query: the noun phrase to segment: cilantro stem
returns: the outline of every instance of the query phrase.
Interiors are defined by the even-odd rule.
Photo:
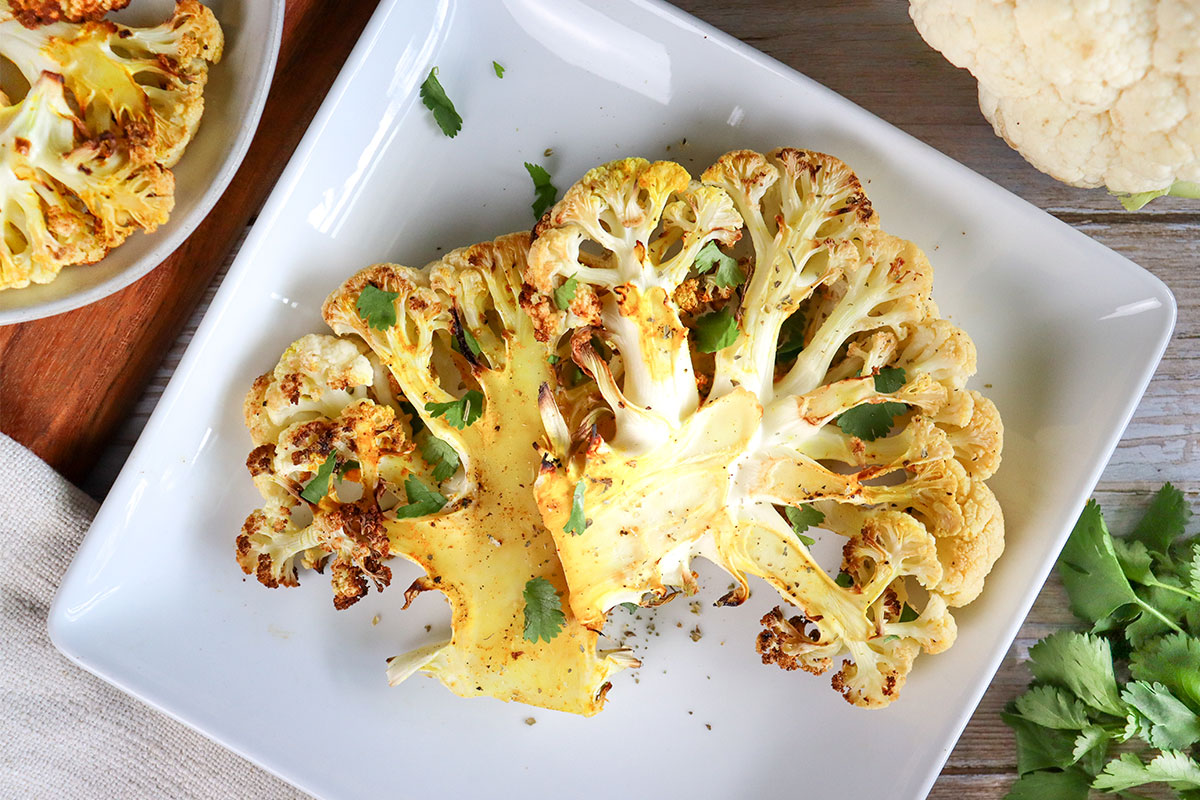
[[[1177,633],[1183,634],[1185,631],[1154,607],[1139,598],[1136,603],[1146,612],[1149,612]]]
[[[1183,588],[1160,582],[1152,578],[1145,581],[1140,581],[1143,585],[1152,586],[1178,593],[1195,601],[1200,602],[1200,596]]]

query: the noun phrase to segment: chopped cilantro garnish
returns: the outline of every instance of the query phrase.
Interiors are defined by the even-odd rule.
[[[327,494],[331,477],[336,464],[336,457],[335,453],[330,453],[318,469],[315,475],[305,486],[301,492],[301,498],[316,505]]]
[[[798,507],[785,507],[785,515],[797,536],[806,546],[810,547],[815,544],[815,539],[802,533],[811,527],[820,525],[824,520],[824,514],[811,505],[805,504]]]
[[[412,518],[429,515],[442,509],[447,504],[447,499],[439,493],[426,487],[420,480],[413,476],[409,476],[405,482],[405,490],[408,503],[393,510],[396,519]]]
[[[561,601],[553,585],[545,577],[538,577],[527,581],[523,593],[525,602],[524,615],[524,639],[536,643],[541,639],[549,642],[558,635],[565,623],[565,615],[562,609]]]
[[[561,310],[567,310],[575,296],[577,291],[578,281],[573,275],[565,281],[558,287],[554,289],[553,294],[555,305]]]
[[[907,408],[906,404],[890,401],[880,403],[861,404],[843,413],[836,420],[838,427],[846,434],[870,442],[888,433],[896,416],[905,412]],[[904,368],[884,367],[874,377],[874,386],[876,391],[882,393],[892,393],[902,388],[906,380]]]
[[[481,416],[483,409],[484,397],[480,391],[470,390],[461,398],[457,400],[439,403],[433,402],[426,404],[425,409],[432,417],[442,417],[451,426],[458,429],[463,429],[472,424]]]
[[[499,78],[503,78],[505,71],[505,67],[495,61],[492,62],[494,71],[498,79]]]
[[[425,81],[421,85],[419,95],[424,105],[432,112],[436,122],[444,134],[451,138],[455,137],[461,129],[463,120],[448,97],[437,76],[439,68],[433,67]]]
[[[435,437],[430,432],[425,432],[418,440],[422,458],[433,468],[432,477],[439,483],[454,475],[460,464],[460,458],[456,450],[449,443]]]
[[[584,498],[585,488],[584,483],[581,479],[576,485],[573,495],[571,512],[563,532],[578,536],[584,532],[586,525],[586,520],[584,514]]]
[[[711,312],[698,317],[695,322],[696,343],[699,350],[708,353],[714,353],[731,345],[737,340],[739,332],[736,320],[733,314],[725,308],[718,311]]]
[[[710,241],[698,252],[694,263],[700,274],[706,274],[715,268],[716,272],[713,278],[713,283],[720,288],[730,288],[740,285],[745,282],[746,278],[737,260],[721,251],[715,241]]]
[[[535,195],[534,201],[531,205],[535,219],[540,219],[548,208],[556,202],[558,190],[551,182],[551,177],[547,170],[539,165],[525,162],[524,165],[533,182]]]
[[[396,322],[395,300],[399,297],[398,293],[382,290],[369,284],[362,289],[356,302],[356,310],[360,318],[372,329],[384,330],[393,326]]]

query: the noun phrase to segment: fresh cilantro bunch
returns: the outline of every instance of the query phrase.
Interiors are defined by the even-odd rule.
[[[1098,504],[1087,504],[1057,563],[1074,613],[1092,626],[1090,632],[1056,632],[1031,648],[1029,665],[1035,679],[1029,690],[1009,705],[1002,718],[1016,733],[1019,778],[1007,796],[1008,800],[1086,800],[1091,788],[1130,798],[1148,797],[1128,790],[1154,783],[1153,796],[1200,800],[1200,601],[1200,536],[1183,537],[1191,513],[1181,492],[1168,483],[1159,490],[1141,521],[1127,537],[1111,537]]]

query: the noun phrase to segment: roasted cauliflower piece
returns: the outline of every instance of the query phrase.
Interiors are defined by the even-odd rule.
[[[93,141],[81,141],[77,132],[83,127],[64,94],[61,78],[47,73],[38,78],[20,104],[0,107],[0,200],[5,224],[0,232],[0,289],[50,282],[65,265],[95,263],[136,229],[151,231],[166,220],[173,205],[174,176],[156,164],[132,161],[128,152]]]
[[[59,23],[28,29],[15,20],[0,21],[0,53],[10,58],[31,84],[45,71],[62,76],[68,91],[76,101],[89,138],[114,140],[127,147],[136,161],[152,161],[168,168],[176,163],[197,129],[203,110],[203,89],[207,80],[208,63],[219,61],[223,48],[223,33],[212,12],[196,0],[178,0],[173,17],[158,26],[137,29],[108,21],[96,21],[78,25]]]
[[[208,63],[220,59],[223,43],[221,30],[212,12],[195,0],[179,0],[171,20],[152,28],[131,28],[107,21],[89,21],[79,25],[65,20],[91,19],[118,2],[0,2],[0,54],[15,65],[32,86],[25,97],[8,99],[0,93],[0,201],[5,219],[0,247],[0,290],[51,281],[67,265],[95,263],[137,229],[151,232],[167,220],[174,203],[174,179],[171,170],[195,132],[201,116]]]
[[[296,585],[296,570],[331,560],[336,604],[340,609],[360,598],[372,583],[382,590],[392,579],[384,560],[399,554],[426,572],[404,592],[405,608],[423,591],[442,590],[451,604],[453,637],[393,658],[387,670],[393,685],[419,670],[435,676],[459,696],[486,695],[589,716],[601,710],[612,673],[638,663],[626,650],[598,651],[598,633],[581,624],[562,601],[561,630],[539,636],[528,629],[526,592],[532,583],[566,598],[567,583],[531,490],[541,462],[533,444],[542,436],[537,393],[553,379],[548,353],[518,302],[529,236],[515,234],[453,252],[422,270],[382,263],[362,270],[331,295],[323,307],[325,319],[339,336],[309,335],[292,344],[273,371],[259,378],[246,399],[246,420],[257,446],[247,463],[267,503],[249,517],[238,542],[238,562],[266,585]],[[346,483],[358,484],[358,491],[341,496]]]
[[[49,23],[63,21],[76,23],[100,19],[109,11],[122,9],[129,4],[129,0],[9,0],[9,13],[27,27],[32,28]],[[0,6],[0,18],[5,13]]]
[[[821,673],[846,654],[832,684],[854,705],[881,706],[895,699],[918,651],[939,652],[953,643],[956,628],[948,607],[973,600],[1003,547],[1003,517],[984,481],[998,466],[1003,432],[994,405],[964,387],[975,366],[975,350],[966,334],[940,318],[931,296],[932,268],[917,246],[883,232],[855,174],[836,158],[786,147],[766,155],[740,150],[725,155],[694,182],[679,165],[628,158],[592,170],[538,223],[522,302],[547,342],[567,341],[573,362],[594,381],[612,417],[591,411],[588,427],[568,424],[575,412],[548,389],[543,395],[543,462],[534,491],[565,570],[573,614],[595,628],[613,605],[697,590],[689,560],[704,555],[736,577],[736,588],[718,602],[738,605],[748,594],[746,574],[760,575],[801,611],[790,623],[781,611],[767,616],[759,647],[765,662]],[[821,529],[845,540],[840,573],[824,570],[809,553],[809,538],[784,519],[787,508],[816,515]],[[695,292],[708,269],[697,257],[715,247],[729,264],[723,292]]]

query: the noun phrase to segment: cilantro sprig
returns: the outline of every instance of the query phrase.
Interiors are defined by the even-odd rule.
[[[525,602],[524,615],[524,639],[535,643],[540,640],[551,641],[558,635],[565,623],[565,617],[560,599],[553,585],[545,577],[538,577],[527,581],[523,593]]]
[[[905,412],[908,408],[905,404],[892,401],[887,401],[880,403],[862,404],[843,413],[836,418],[836,424],[846,434],[867,441],[872,441],[888,433],[896,416]],[[876,391],[882,393],[890,393],[898,391],[906,382],[905,369],[896,367],[886,367],[879,370],[874,376],[874,386]]]
[[[462,128],[463,119],[456,110],[453,103],[447,95],[438,78],[438,68],[434,66],[420,88],[419,95],[422,102],[432,113],[438,126],[447,137],[454,138]]]
[[[1016,732],[1018,777],[1006,800],[1049,798],[1087,800],[1090,790],[1118,793],[1126,797],[1145,797],[1128,791],[1151,784],[1166,785],[1180,800],[1200,800],[1200,633],[1200,592],[1196,584],[1200,565],[1200,536],[1183,536],[1190,513],[1182,493],[1166,483],[1129,536],[1113,538],[1095,501],[1086,505],[1060,557],[1058,567],[1074,613],[1091,627],[1089,632],[1060,631],[1042,640],[1028,651],[1035,684],[1008,706],[1002,719]]]
[[[479,419],[483,412],[484,398],[483,394],[476,390],[469,390],[458,400],[443,402],[431,402],[426,404],[425,409],[431,416],[444,418],[447,423],[453,427],[461,430],[469,426]]]
[[[558,194],[557,188],[552,184],[549,172],[540,165],[525,162],[524,165],[533,183],[535,198],[531,206],[535,219],[540,220],[546,210],[556,202]]]
[[[803,533],[811,527],[818,526],[824,521],[824,514],[812,505],[804,504],[798,507],[785,507],[785,515],[794,532],[803,544],[808,547],[814,546],[816,540]]]
[[[732,312],[727,307],[702,315],[696,319],[694,330],[697,348],[701,351],[707,353],[715,353],[731,345],[737,340],[739,332],[737,322]]]
[[[571,513],[564,528],[565,533],[578,536],[584,532],[587,524],[584,509],[585,486],[582,479],[576,485],[573,492]]]
[[[709,241],[699,251],[694,261],[699,274],[705,274],[715,269],[716,271],[712,278],[713,283],[720,288],[732,288],[740,285],[745,282],[746,277],[737,260],[721,251],[715,241]]]
[[[335,453],[330,453],[320,466],[314,476],[304,487],[300,494],[303,499],[316,505],[327,494],[336,463],[336,457]]]

